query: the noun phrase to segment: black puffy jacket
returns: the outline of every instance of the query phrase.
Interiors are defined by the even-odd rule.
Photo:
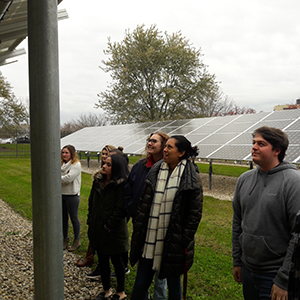
[[[88,225],[88,236],[93,249],[95,249],[100,253],[108,255],[120,254],[129,251],[128,227],[127,229],[126,211],[124,205],[124,180],[120,179],[118,182],[110,181],[105,187],[104,184],[101,172],[99,171],[94,176],[93,186],[92,187],[89,198],[89,206],[87,223]]]
[[[139,201],[145,182],[146,177],[151,167],[147,167],[147,160],[144,158],[142,158],[133,166],[131,170],[125,186],[125,196],[124,198],[126,207],[128,211],[128,220],[131,216],[133,220],[134,220],[137,214]]]
[[[174,199],[172,211],[169,224],[164,243],[162,259],[159,275],[159,278],[165,278],[171,276],[183,274],[186,260],[188,269],[192,266],[194,254],[194,236],[196,232],[202,216],[203,194],[202,186],[199,179],[201,177],[196,173],[195,168],[192,162],[188,161],[181,179],[180,185]],[[142,254],[146,236],[149,216],[150,211],[154,195],[158,173],[163,160],[154,165],[148,174],[142,194],[138,212],[134,225],[131,243],[130,261],[132,266],[136,265]]]

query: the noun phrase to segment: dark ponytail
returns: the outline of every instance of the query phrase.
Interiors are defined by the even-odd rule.
[[[182,158],[183,159],[195,158],[198,155],[199,151],[198,147],[196,146],[191,147],[191,142],[186,138],[182,135],[175,135],[170,137],[170,138],[174,138],[176,140],[175,144],[178,149],[179,152],[181,152],[185,151],[185,153]]]

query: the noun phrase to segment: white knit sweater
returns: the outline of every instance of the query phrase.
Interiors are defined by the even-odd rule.
[[[76,194],[80,195],[81,179],[81,166],[80,162],[77,162],[73,164],[72,164],[70,160],[68,163],[64,163],[61,167],[61,171],[62,189],[62,194],[65,195],[76,195]]]

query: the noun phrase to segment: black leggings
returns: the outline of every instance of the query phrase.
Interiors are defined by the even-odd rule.
[[[110,283],[110,273],[111,273],[109,260],[111,259],[111,261],[114,267],[117,279],[117,287],[116,291],[119,292],[123,292],[125,289],[125,267],[123,262],[123,258],[124,254],[123,253],[112,255],[110,255],[102,254],[97,251],[101,277],[102,282],[104,290],[109,290],[111,286]]]
[[[78,211],[80,199],[78,195],[62,195],[62,200],[63,220],[63,235],[64,239],[68,239],[69,219],[69,215],[73,226],[74,235],[74,238],[79,240],[80,230],[80,222],[78,218]]]

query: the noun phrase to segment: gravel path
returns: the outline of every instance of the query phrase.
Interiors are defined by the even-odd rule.
[[[26,300],[34,300],[33,250],[32,225],[30,222],[14,212],[4,201],[0,200],[0,260],[0,296],[1,300],[11,299]],[[64,289],[65,299],[95,299],[101,288],[101,283],[98,281],[92,281],[85,278],[85,275],[91,271],[90,267],[78,268],[74,264],[80,256],[64,250]],[[209,178],[208,174],[201,174],[203,185],[204,195],[211,196],[221,200],[232,200],[235,186],[237,178],[213,175],[212,182],[212,190],[209,190]],[[93,174],[99,166],[91,161],[90,168],[87,168],[86,161],[82,161],[82,171]]]
[[[8,299],[29,300],[34,299],[34,286],[33,263],[33,249],[32,226],[30,222],[14,212],[4,201],[0,200],[0,239],[1,243],[0,258],[0,300]],[[92,281],[85,278],[85,275],[91,271],[89,267],[79,268],[74,265],[79,256],[65,250],[63,259],[64,263],[64,299],[95,299],[96,295],[100,292],[101,286],[100,281]]]

